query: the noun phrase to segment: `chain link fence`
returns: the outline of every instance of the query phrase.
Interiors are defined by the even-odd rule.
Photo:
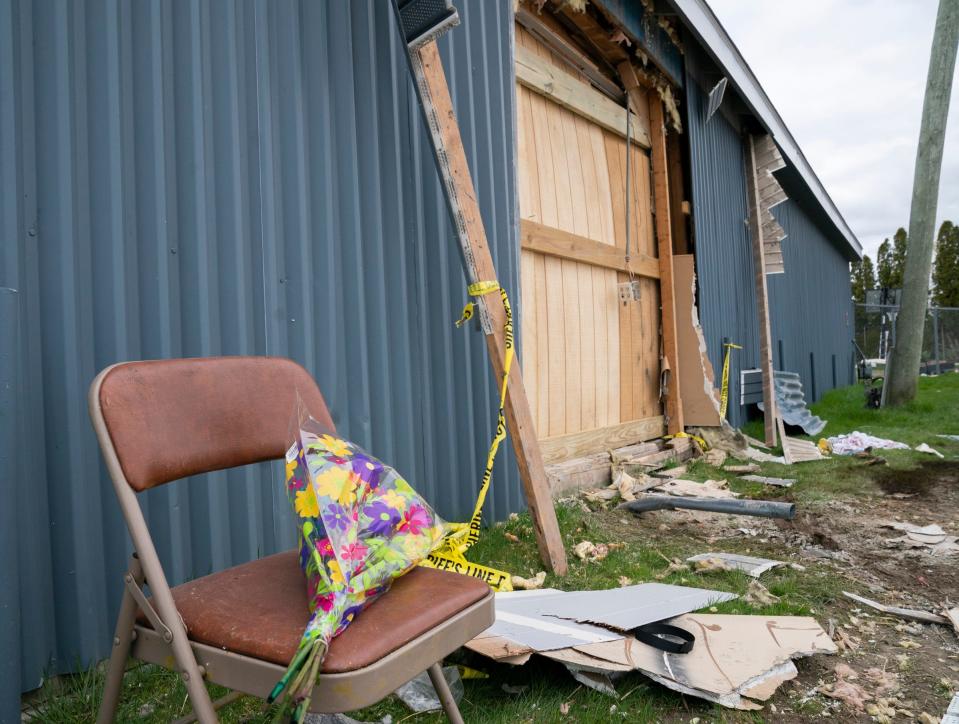
[[[930,374],[954,370],[959,366],[959,307],[929,307],[925,318],[922,353],[922,372]],[[898,305],[878,304],[857,304],[855,306],[855,342],[868,360],[885,361],[889,349],[895,344],[895,320],[899,309]]]

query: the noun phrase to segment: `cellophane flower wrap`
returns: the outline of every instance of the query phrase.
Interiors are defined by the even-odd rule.
[[[311,693],[332,638],[341,633],[364,608],[389,589],[391,582],[418,564],[436,547],[444,535],[445,525],[421,496],[394,470],[355,445],[327,431],[315,420],[300,413],[292,445],[286,455],[286,490],[296,515],[299,532],[299,560],[306,577],[311,617],[290,667],[271,693],[270,702],[282,694],[293,708],[292,720],[301,721],[309,708]]]

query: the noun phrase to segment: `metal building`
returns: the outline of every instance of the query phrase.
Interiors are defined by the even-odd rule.
[[[679,0],[675,3],[687,21],[684,86],[688,132],[692,210],[699,291],[699,311],[713,369],[722,369],[725,339],[743,346],[730,355],[729,421],[737,427],[747,420],[747,407],[740,405],[740,371],[759,367],[759,338],[756,296],[748,219],[745,136],[751,131],[769,131],[781,148],[787,165],[775,175],[790,198],[772,211],[788,235],[782,243],[785,273],[768,275],[773,360],[774,368],[799,373],[808,403],[816,401],[828,390],[854,382],[852,302],[847,264],[861,256],[861,248],[748,67],[703,0]],[[707,95],[722,77],[731,82],[719,110],[707,119]]]
[[[129,543],[87,416],[86,389],[98,370],[119,360],[224,354],[268,354],[294,357],[316,376],[341,432],[391,461],[452,521],[470,512],[495,420],[494,393],[482,332],[452,327],[466,297],[463,274],[392,14],[382,2],[165,2],[0,0],[0,303],[2,307],[2,500],[0,518],[0,721],[19,721],[19,693],[39,686],[43,676],[71,670],[108,653]],[[510,3],[458,2],[463,24],[440,43],[500,277],[512,290],[518,286],[515,213],[513,129]],[[279,470],[264,468],[164,486],[146,494],[148,517],[165,569],[178,582],[293,545],[293,528]],[[522,505],[515,465],[507,456],[497,464],[489,511],[499,519]]]
[[[471,505],[493,427],[495,390],[480,329],[456,330],[451,326],[465,297],[462,269],[392,15],[383,1],[209,0],[190,4],[156,0],[0,0],[0,502],[0,722],[19,720],[19,694],[38,686],[44,676],[72,670],[106,655],[129,544],[86,413],[86,388],[99,369],[120,360],[227,354],[267,354],[294,357],[316,377],[341,431],[402,470],[447,519],[463,519]],[[699,289],[698,306],[713,367],[721,369],[723,337],[746,347],[733,361],[731,400],[738,398],[738,370],[756,364],[758,337],[746,200],[743,131],[762,128],[774,137],[789,165],[778,176],[791,199],[775,210],[789,237],[783,243],[786,272],[769,281],[776,366],[800,373],[810,399],[851,380],[851,307],[847,264],[859,247],[741,58],[702,0],[594,0],[608,22],[620,25],[674,88],[685,126],[681,139]],[[514,1],[455,0],[463,23],[439,41],[499,278],[509,290],[521,322],[534,313],[521,302],[520,178]],[[164,486],[146,494],[148,521],[172,584],[292,546],[294,529],[278,470],[263,466]],[[655,274],[644,279],[649,317],[635,321],[647,360],[632,360],[654,395],[623,420],[660,415]],[[497,463],[488,511],[495,520],[524,505],[510,450]],[[721,76],[730,78],[729,101],[707,122],[706,93]],[[634,148],[605,126],[571,131],[602,136],[596,155]],[[649,8],[683,23],[683,51],[666,35]],[[651,189],[642,181],[643,234],[653,251]],[[623,93],[606,77],[607,104]],[[729,419],[739,425],[746,411],[733,402]],[[648,164],[649,147],[636,150],[637,163]],[[610,162],[608,180],[616,181],[620,166]],[[606,274],[613,290],[621,276]]]

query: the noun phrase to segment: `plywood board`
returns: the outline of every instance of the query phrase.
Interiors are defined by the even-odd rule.
[[[675,255],[673,259],[676,307],[676,321],[679,356],[679,372],[684,418],[686,425],[701,426],[718,426],[721,420],[719,395],[714,385],[714,373],[707,354],[706,346],[695,303],[695,275],[693,255]]]
[[[659,263],[652,227],[648,153],[632,143],[629,215],[632,253],[628,266],[625,258],[626,214],[625,182],[626,143],[624,137],[519,80],[516,87],[517,105],[522,292],[523,343],[530,400],[539,437],[551,440],[584,433],[589,442],[600,445],[605,437],[619,443],[617,426],[624,422],[639,422],[662,415],[658,398],[659,354]],[[528,66],[549,67],[549,73],[564,73],[578,83],[582,82],[562,59],[520,26],[515,39]],[[618,284],[628,279],[631,271],[641,282],[642,301],[623,306],[618,299]],[[646,108],[633,119],[637,130],[648,127]],[[595,433],[613,427],[604,437]],[[558,444],[566,449],[570,440]]]
[[[541,440],[541,446],[546,462],[552,463],[586,455],[594,452],[614,449],[635,443],[654,439],[664,435],[664,422],[661,415],[559,436],[549,437]]]

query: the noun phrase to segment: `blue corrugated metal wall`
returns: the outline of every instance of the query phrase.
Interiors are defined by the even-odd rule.
[[[847,258],[819,231],[796,201],[788,200],[772,210],[788,235],[782,244],[786,274],[767,276],[770,301],[774,364],[776,368],[797,372],[801,376],[807,401],[818,399],[828,390],[854,383],[853,326],[853,312]]]
[[[389,6],[377,0],[329,3],[256,0],[187,3],[110,0],[0,0],[0,288],[2,320],[3,546],[1,553],[0,721],[15,720],[18,692],[38,686],[43,672],[62,672],[107,653],[129,543],[86,415],[86,388],[98,370],[118,360],[218,354],[285,354],[303,363],[319,380],[341,432],[398,466],[447,518],[463,519],[470,506],[492,429],[494,392],[481,332],[454,330],[451,323],[466,293],[459,258]],[[500,277],[518,297],[511,5],[509,1],[459,0],[463,23],[440,43]],[[160,555],[175,583],[291,545],[293,529],[276,468],[262,467],[167,486],[143,496]],[[511,451],[497,467],[489,508],[498,519],[523,504]]]
[[[742,346],[743,350],[733,350],[731,358],[728,418],[733,425],[740,426],[745,420],[744,410],[739,406],[739,371],[757,366],[759,355],[758,326],[751,245],[748,233],[744,157],[740,134],[720,113],[705,123],[707,96],[691,73],[687,73],[685,87],[687,110],[687,132],[690,154],[691,194],[698,294],[698,308],[711,363],[718,376],[722,372],[723,338]],[[687,64],[695,63],[696,59],[687,52]]]
[[[720,111],[705,123],[707,93],[698,80],[708,69],[709,60],[687,42],[685,91],[691,174],[692,206],[700,316],[711,362],[718,375],[722,367],[724,337],[744,347],[731,353],[728,420],[737,427],[746,421],[747,410],[739,405],[739,370],[759,366],[758,324],[745,184],[745,156],[741,133]],[[851,300],[847,257],[828,240],[797,203],[791,199],[773,210],[788,234],[783,243],[786,274],[767,276],[770,301],[774,367],[800,373],[808,403],[820,398],[827,390],[852,383]]]

